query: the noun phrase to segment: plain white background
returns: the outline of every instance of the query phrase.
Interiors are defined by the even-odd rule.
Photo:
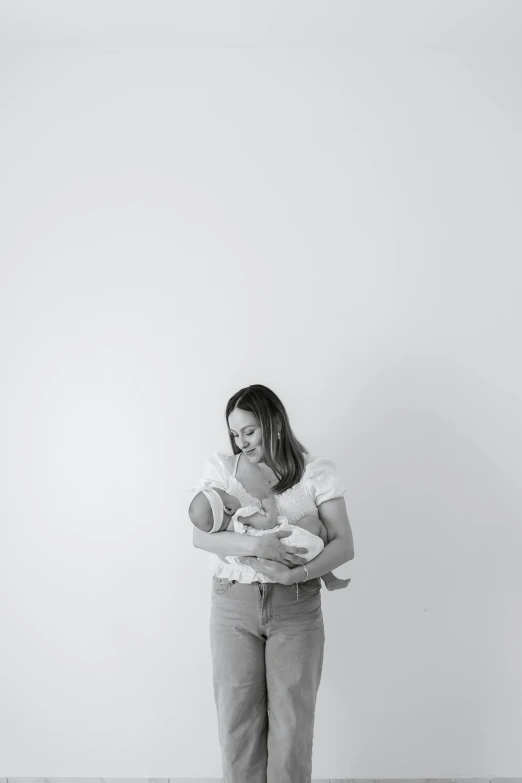
[[[187,494],[211,452],[228,446],[223,410],[230,395],[249,383],[265,383],[283,399],[297,435],[312,453],[334,458],[347,487],[346,500],[355,540],[355,559],[335,572],[353,580],[347,590],[322,596],[328,643],[315,723],[314,776],[361,778],[514,776],[522,769],[521,497],[520,216],[521,212],[520,61],[508,47],[513,25],[496,26],[513,4],[454,3],[464,13],[454,26],[429,15],[432,3],[420,4],[440,39],[400,37],[410,16],[386,17],[386,7],[349,6],[364,27],[367,46],[337,48],[339,26],[315,9],[320,46],[313,47],[312,3],[305,26],[251,25],[276,46],[226,47],[228,39],[186,33],[187,47],[155,48],[152,30],[130,14],[128,29],[102,28],[82,39],[90,14],[70,33],[29,3],[2,4],[14,45],[2,51],[1,417],[0,670],[0,773],[12,776],[219,776],[220,766],[208,643],[210,577],[204,552],[193,549]],[[345,33],[357,44],[357,26],[345,24]],[[141,32],[146,48],[133,47]]]

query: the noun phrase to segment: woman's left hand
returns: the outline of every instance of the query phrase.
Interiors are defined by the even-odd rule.
[[[278,583],[288,585],[293,584],[292,575],[292,569],[277,561],[254,557],[241,557],[240,562],[251,567],[257,572],[274,579]]]

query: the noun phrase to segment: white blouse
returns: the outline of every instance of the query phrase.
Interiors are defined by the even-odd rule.
[[[335,464],[331,459],[304,454],[305,469],[301,480],[282,493],[271,495],[275,501],[278,515],[286,516],[290,524],[297,524],[299,520],[308,515],[319,516],[317,508],[321,503],[344,495],[346,490],[339,481]],[[214,486],[238,498],[242,506],[256,506],[261,509],[261,501],[248,493],[236,477],[236,473],[240,454],[235,455],[230,452],[215,452],[205,464],[200,483],[191,490],[195,494],[206,486]],[[257,580],[256,573],[249,565],[233,565],[223,562],[217,554],[211,553],[209,557],[209,567],[214,575],[249,583]]]

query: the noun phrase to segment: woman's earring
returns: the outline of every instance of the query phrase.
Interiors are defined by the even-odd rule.
[[[278,431],[277,437],[278,437],[279,440],[281,436],[281,431]]]

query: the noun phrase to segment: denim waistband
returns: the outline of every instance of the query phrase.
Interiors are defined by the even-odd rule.
[[[239,582],[238,580],[230,580],[226,577],[218,577],[214,575],[212,580],[216,584],[221,584],[226,583],[241,589],[245,588],[245,593],[254,590],[261,593],[271,593],[276,590],[286,592],[295,587],[296,600],[299,600],[299,592],[303,595],[309,595],[319,593],[322,587],[321,579],[318,577],[310,579],[305,582],[299,582],[294,585],[285,585],[273,582],[260,582],[256,580],[248,583]]]

